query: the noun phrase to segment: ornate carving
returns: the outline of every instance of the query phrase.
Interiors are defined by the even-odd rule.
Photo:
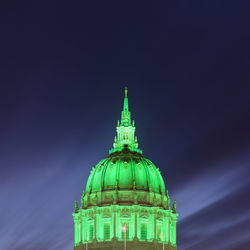
[[[110,209],[106,208],[103,210],[102,217],[105,218],[110,218],[112,215]]]
[[[122,200],[126,200],[124,201],[130,200],[130,197],[131,195],[127,193],[121,193],[120,196],[121,201]]]
[[[92,198],[91,203],[95,205],[97,205],[98,197],[97,199],[97,194],[95,192],[95,194]]]
[[[152,200],[152,203],[156,205],[158,203],[157,200],[155,192]]]
[[[128,208],[125,208],[121,209],[121,213],[120,211],[121,217],[130,217],[131,212],[130,211]]]
[[[141,201],[146,201],[147,199],[147,198],[146,194],[142,194],[138,195],[138,200]]]
[[[139,216],[143,218],[147,218],[148,216],[148,211],[145,209],[141,209],[139,213]]]
[[[162,220],[163,218],[163,213],[159,211],[158,211],[156,215],[156,217],[158,220]]]
[[[93,220],[95,216],[94,217],[94,213],[91,209],[90,212],[89,210],[87,214],[88,220]]]
[[[112,201],[113,199],[113,195],[110,193],[106,193],[104,196],[104,200],[108,201]]]

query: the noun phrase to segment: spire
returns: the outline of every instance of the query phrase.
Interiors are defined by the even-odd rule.
[[[169,195],[168,190],[166,190],[167,204],[167,209],[170,209],[170,199]]]
[[[78,213],[79,209],[78,207],[78,203],[76,199],[75,202],[75,213]]]
[[[172,209],[173,213],[176,213],[176,201],[175,199],[173,205]]]
[[[110,153],[121,151],[125,148],[135,152],[142,153],[142,151],[138,148],[138,144],[137,139],[135,136],[135,127],[134,122],[135,121],[131,122],[131,114],[129,110],[128,101],[128,90],[126,86],[125,91],[123,109],[121,113],[121,121],[118,120],[116,129],[117,133],[117,136],[115,137],[114,144],[114,149],[110,149]]]
[[[84,189],[81,197],[81,207],[85,206],[84,205],[84,198],[85,194]],[[78,204],[77,203],[77,205],[78,205]]]
[[[124,101],[123,110],[121,116],[121,124],[126,125],[130,125],[131,123],[131,118],[129,110],[128,101],[128,97],[127,95],[128,91],[126,86],[125,88],[125,94]]]

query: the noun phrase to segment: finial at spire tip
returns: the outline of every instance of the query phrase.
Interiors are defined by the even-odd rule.
[[[128,93],[127,87],[125,87],[125,98],[127,98],[127,91]]]

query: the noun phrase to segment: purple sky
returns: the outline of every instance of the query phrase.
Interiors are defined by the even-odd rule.
[[[178,250],[245,250],[250,249],[250,67],[250,26],[249,6],[240,2],[213,1],[167,1],[153,4],[120,2],[110,5],[102,1],[91,5],[84,2],[22,2],[2,8],[1,22],[2,34],[0,50],[1,54],[0,95],[0,250],[64,250],[73,249],[73,222],[72,215],[75,199],[79,200],[91,169],[108,154],[108,150],[112,147],[116,124],[122,108],[124,86],[128,86],[129,105],[137,130],[139,146],[145,154],[161,171],[172,200],[177,199],[178,225]]]

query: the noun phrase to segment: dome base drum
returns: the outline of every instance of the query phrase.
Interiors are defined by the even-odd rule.
[[[122,228],[126,226],[126,236],[127,246],[133,246],[133,249],[141,249],[141,247],[152,247],[150,249],[157,249],[160,244],[162,249],[163,240],[166,248],[164,249],[176,249],[176,228],[177,214],[172,213],[171,209],[167,210],[160,207],[148,207],[140,205],[122,206],[124,205],[109,205],[111,206],[94,207],[86,209],[82,209],[74,216],[75,226],[75,249],[86,249],[86,244],[88,244],[89,249],[100,249],[100,246],[105,247],[112,247],[114,248],[124,244],[125,237],[125,233]]]

